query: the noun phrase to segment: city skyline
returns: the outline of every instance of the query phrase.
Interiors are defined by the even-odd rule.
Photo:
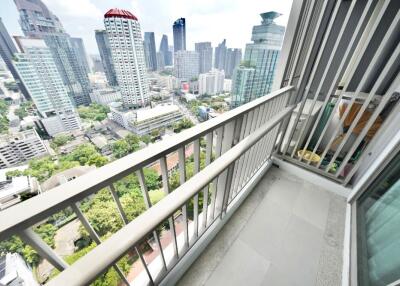
[[[181,16],[187,19],[187,50],[194,50],[194,42],[210,41],[214,48],[225,37],[231,47],[244,49],[246,43],[250,41],[251,29],[257,22],[258,15],[264,11],[273,10],[283,14],[277,22],[282,25],[286,24],[292,0],[274,1],[265,1],[251,0],[255,5],[250,5],[236,1],[212,3],[211,1],[193,1],[189,4],[182,0],[164,1],[144,1],[140,0],[136,1],[120,0],[114,1],[111,6],[109,2],[96,3],[92,0],[75,1],[43,0],[48,8],[60,19],[67,33],[74,37],[82,38],[88,54],[99,54],[93,30],[102,29],[102,20],[105,13],[112,8],[119,8],[128,10],[138,17],[142,27],[142,32],[154,32],[156,45],[158,49],[162,35],[166,34],[172,44],[172,23]],[[18,20],[19,16],[13,0],[6,0],[2,5],[1,17],[11,35],[22,35]],[[239,17],[243,18],[239,21],[235,20]],[[214,23],[225,23],[218,25]],[[229,25],[229,30],[225,27]]]

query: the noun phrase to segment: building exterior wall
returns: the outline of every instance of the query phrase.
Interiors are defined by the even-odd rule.
[[[186,23],[185,18],[178,18],[173,24],[173,32],[174,48],[174,52],[180,51],[182,50],[186,50]]]
[[[11,73],[19,88],[23,95],[26,99],[30,99],[30,95],[19,76],[12,62],[13,57],[16,52],[17,54],[17,50],[0,17],[0,56],[3,60],[7,67],[7,68]]]
[[[40,39],[24,39],[20,38],[18,41],[20,46],[23,48],[24,53],[16,54],[16,58],[14,63],[21,78],[29,91],[34,102],[40,114],[43,119],[55,117],[46,121],[52,122],[52,126],[59,126],[56,128],[52,128],[48,131],[51,136],[57,133],[74,130],[81,128],[79,117],[69,97],[56,67],[51,51],[46,45],[44,41]]]
[[[254,77],[256,72],[254,68],[249,68],[241,66],[236,69],[232,81],[231,88],[231,108],[237,107],[251,100],[252,91],[254,86]]]
[[[154,32],[145,32],[144,35],[144,48],[146,60],[147,69],[153,71],[157,70],[157,61],[156,52],[155,39]]]
[[[199,53],[199,73],[205,73],[209,72],[212,68],[212,62],[213,50],[211,44],[211,42],[202,42],[198,43],[195,43],[195,51]]]
[[[261,13],[262,21],[261,25],[253,26],[252,39],[253,43],[247,44],[245,52],[243,65],[239,67],[234,71],[232,87],[232,106],[234,107],[246,103],[271,92],[277,62],[284,35],[285,28],[276,24],[273,20],[281,14],[274,12]]]
[[[95,36],[103,67],[104,72],[106,76],[108,83],[111,86],[117,86],[118,84],[117,80],[113,61],[111,53],[111,50],[107,34],[108,33],[104,30],[96,30],[95,32]]]
[[[106,88],[102,89],[96,89],[90,94],[92,102],[95,102],[99,104],[106,105],[112,102],[120,101],[122,100],[121,93],[111,88]]]
[[[90,73],[90,69],[88,61],[87,55],[84,44],[82,38],[76,38],[72,37],[71,39],[71,43],[74,49],[80,64],[81,64],[84,69],[86,73]]]
[[[34,129],[28,130],[13,134],[8,134],[0,136],[0,168],[12,167],[25,162],[31,159],[43,156],[48,155],[48,152],[43,142],[38,135]]]
[[[46,44],[50,49],[57,67],[59,73],[67,91],[74,105],[86,105],[90,103],[90,94],[91,88],[87,73],[81,64],[75,50],[72,45],[70,36],[65,32],[61,23],[57,17],[49,11],[45,4],[40,0],[14,0],[20,15],[20,22],[22,30],[25,36],[35,38],[40,38],[45,40]]]
[[[160,44],[159,51],[163,54],[164,58],[164,64],[167,66],[171,66],[172,64],[172,53],[173,52],[169,51],[168,43],[168,39],[167,35],[164,34],[162,37]]]
[[[209,72],[204,74],[200,74],[199,77],[199,94],[202,95],[206,94],[211,95],[215,95],[220,93],[223,92],[224,88],[224,81],[225,77],[224,75],[224,71],[217,70],[213,70]]]
[[[174,54],[174,69],[175,77],[181,80],[187,80],[187,81],[193,78],[197,78],[199,74],[199,55],[197,52],[191,51],[179,51]]]
[[[146,68],[144,48],[139,21],[126,18],[112,16],[104,18],[104,22],[110,44],[112,57],[118,82],[122,97],[123,104],[127,107],[136,107],[145,106],[149,101],[149,85],[146,72]]]

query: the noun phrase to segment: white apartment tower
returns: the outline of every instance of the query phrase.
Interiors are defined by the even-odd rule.
[[[174,73],[175,77],[181,80],[190,80],[198,77],[199,73],[199,67],[200,57],[198,52],[192,51],[180,50],[174,53]]]
[[[104,16],[104,22],[109,41],[118,84],[120,88],[123,103],[125,107],[132,108],[145,106],[149,100],[149,86],[146,71],[146,65],[143,41],[139,21],[133,14],[128,11],[119,9],[110,9]]]
[[[24,84],[29,91],[34,102],[41,116],[41,120],[47,132],[52,136],[58,133],[79,129],[81,128],[79,117],[68,94],[56,65],[50,49],[42,39],[22,38],[17,38],[18,44],[22,52],[15,55],[14,64]]]
[[[224,88],[224,83],[225,75],[223,70],[212,70],[207,73],[200,74],[199,77],[199,94],[202,95],[206,94],[211,95],[215,95],[220,93],[223,92]]]

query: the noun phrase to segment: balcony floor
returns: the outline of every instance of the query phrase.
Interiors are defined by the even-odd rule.
[[[210,244],[179,281],[178,286],[211,285],[271,285],[275,286],[286,285],[341,285],[342,257],[346,203],[344,198],[314,185],[300,178],[276,168],[272,167]]]

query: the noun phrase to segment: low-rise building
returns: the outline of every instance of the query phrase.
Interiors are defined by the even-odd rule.
[[[54,175],[45,181],[41,184],[41,188],[43,191],[47,191],[67,182],[72,180],[89,172],[97,168],[94,166],[78,166],[58,173]]]
[[[21,176],[9,178],[8,179],[6,174],[10,171],[22,171],[27,168],[27,164],[26,166],[15,167],[11,168],[0,169],[0,211],[7,208],[12,206],[20,202],[22,194],[36,193],[40,192],[40,188],[38,183],[36,179],[32,177],[28,176]]]
[[[23,285],[36,286],[40,285],[36,282],[31,269],[23,259],[18,253],[8,253],[1,257],[0,258],[0,285],[10,286]]]
[[[42,140],[34,129],[30,129],[22,132],[7,134],[0,136],[0,169],[19,165],[31,159],[40,157],[48,155],[48,151],[45,145]]]
[[[178,106],[174,105],[158,105],[152,108],[145,108],[134,110],[124,110],[121,105],[119,108],[115,106],[111,106],[111,111],[109,115],[109,118],[120,125],[138,135],[148,134],[152,131],[156,129],[164,128],[171,125],[175,122],[182,120],[183,116]]]
[[[95,102],[99,104],[105,105],[109,104],[113,102],[120,101],[122,100],[121,95],[121,93],[113,88],[103,88],[99,89],[94,89],[90,95],[92,102]]]
[[[153,108],[149,109],[139,109],[134,113],[136,116],[133,121],[130,122],[130,125],[135,133],[139,135],[147,134],[156,129],[164,128],[171,125],[176,122],[182,119],[183,116],[178,106],[174,105],[158,105]]]

